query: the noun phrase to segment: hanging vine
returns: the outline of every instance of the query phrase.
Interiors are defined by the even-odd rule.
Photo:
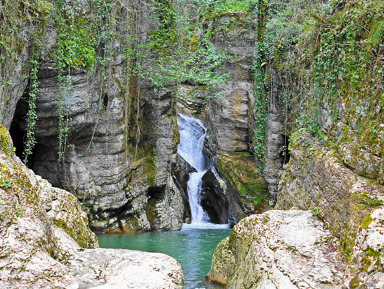
[[[55,21],[57,33],[56,52],[56,70],[58,74],[57,78],[59,89],[56,99],[59,131],[58,138],[59,142],[58,155],[58,162],[63,161],[66,149],[71,144],[67,144],[68,136],[68,128],[70,107],[69,106],[70,89],[72,81],[71,74],[72,70],[83,68],[92,68],[96,58],[95,47],[96,44],[90,21],[82,13],[81,7],[76,6],[77,0],[70,5],[62,0],[57,0],[56,5]]]
[[[255,53],[253,66],[254,74],[254,110],[255,114],[254,125],[253,150],[258,163],[258,168],[261,173],[264,169],[264,152],[267,115],[268,102],[265,89],[264,82],[266,60],[266,46],[264,41],[264,37],[267,13],[267,4],[265,0],[259,0],[255,6],[255,10],[257,14],[257,27],[256,34]]]
[[[28,97],[28,111],[26,117],[26,133],[24,142],[23,161],[26,165],[28,162],[28,157],[32,154],[34,146],[37,142],[35,135],[35,128],[38,117],[36,111],[36,106],[37,94],[39,90],[39,84],[37,75],[38,71],[39,63],[37,59],[38,53],[35,48],[32,54],[33,56],[30,62],[30,81]]]

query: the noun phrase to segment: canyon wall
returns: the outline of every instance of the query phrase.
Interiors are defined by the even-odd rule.
[[[1,227],[0,241],[2,245],[0,249],[1,257],[0,287],[5,288],[71,288],[104,286],[110,288],[115,286],[129,288],[154,288],[160,286],[171,288],[182,288],[183,274],[179,263],[172,258],[163,254],[141,252],[126,250],[103,249],[99,248],[96,236],[89,228],[87,215],[81,208],[74,195],[64,190],[52,186],[47,180],[43,179],[25,166],[14,153],[12,141],[8,132],[4,126],[0,125],[0,200],[1,206],[0,213]]]
[[[204,206],[212,213],[212,219],[221,222],[235,222],[258,208],[266,196],[266,185],[258,171],[252,168],[253,162],[250,154],[253,117],[253,83],[251,71],[254,42],[254,23],[248,12],[220,11],[190,3],[124,1],[110,2],[81,0],[52,2],[47,0],[40,0],[33,4],[20,0],[20,10],[5,4],[4,9],[8,14],[4,23],[19,22],[17,31],[6,31],[1,49],[12,55],[12,61],[1,58],[1,122],[10,130],[19,157],[28,161],[28,166],[54,185],[72,192],[81,203],[88,215],[91,228],[99,232],[132,232],[155,230],[178,230],[190,217],[185,180],[188,170],[179,172],[184,167],[177,154],[178,134],[176,115],[181,112],[197,116],[207,125],[208,131],[205,153],[214,159],[214,169],[205,176],[203,199]],[[208,57],[222,54],[215,65],[202,64],[202,70],[209,76],[201,75],[179,77],[172,74],[172,61],[181,53],[191,61],[199,61],[199,52],[209,48]],[[245,181],[237,175],[231,175],[231,169],[239,159],[251,169]],[[181,35],[178,26],[182,20],[188,21],[190,36]],[[216,76],[222,78],[211,89],[207,83]],[[217,200],[221,205],[212,207]]]
[[[333,1],[318,3],[307,1],[287,1],[287,5],[276,6],[268,2],[258,1],[255,13],[257,17],[256,56],[259,65],[255,75],[255,111],[259,117],[265,117],[263,122],[255,122],[255,155],[259,158],[258,166],[263,165],[265,178],[269,185],[270,203],[276,210],[290,210],[286,212],[273,211],[244,219],[216,249],[208,278],[232,288],[247,285],[251,288],[379,288],[384,284],[382,269],[383,253],[381,248],[384,234],[381,226],[383,199],[384,118],[383,101],[383,25],[380,10],[383,4],[379,1]],[[316,243],[325,245],[328,249],[319,249],[324,253],[334,252],[338,257],[333,257],[339,269],[326,269],[316,261],[317,248],[311,249],[308,255],[296,243],[301,237],[293,237],[289,228],[306,213],[313,222],[321,221],[318,225],[309,225],[314,230],[323,229],[330,238]],[[307,259],[296,273],[293,265],[303,252]],[[320,270],[312,275],[304,266],[309,263]],[[305,238],[317,238],[318,233],[308,231]],[[272,222],[274,214],[288,214]],[[328,271],[332,271],[333,280],[322,274]],[[312,278],[324,278],[319,285]],[[300,230],[305,228],[307,223],[302,220]],[[296,215],[291,221],[287,216]],[[270,241],[277,239],[281,242]]]

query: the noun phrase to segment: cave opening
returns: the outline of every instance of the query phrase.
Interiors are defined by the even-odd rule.
[[[28,103],[28,87],[23,95],[17,103],[16,108],[9,132],[12,138],[13,144],[15,148],[15,154],[23,161],[23,153],[25,148],[26,132],[27,123]],[[36,149],[36,145],[33,150],[31,155],[29,155],[27,164],[28,168],[33,169],[34,163],[34,157]]]

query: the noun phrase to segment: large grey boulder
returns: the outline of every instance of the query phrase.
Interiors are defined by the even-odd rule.
[[[316,288],[341,288],[344,270],[346,265],[333,244],[334,239],[323,223],[319,220],[309,211],[289,210],[291,211],[270,211],[257,215],[253,215],[242,220],[233,228],[230,236],[222,241],[217,247],[213,256],[211,269],[207,276],[211,280],[225,285],[229,288],[277,289]]]

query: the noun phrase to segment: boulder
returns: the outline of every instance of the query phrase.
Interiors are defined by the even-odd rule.
[[[296,288],[340,288],[343,280],[343,273],[346,266],[340,254],[333,244],[334,238],[321,221],[309,211],[292,210],[288,211],[278,211],[274,210],[257,215],[253,215],[243,219],[234,227],[229,237],[223,240],[217,247],[213,256],[211,269],[207,276],[212,281],[225,285],[229,288],[291,289]]]

